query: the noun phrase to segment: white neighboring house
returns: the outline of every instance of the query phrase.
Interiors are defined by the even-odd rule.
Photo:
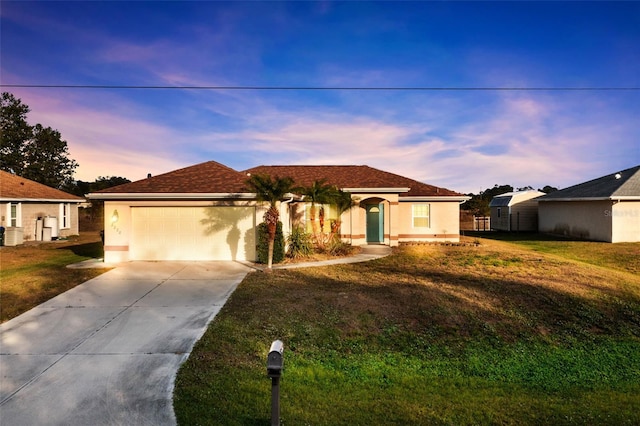
[[[537,198],[546,194],[536,190],[526,190],[506,193],[494,197],[489,205],[491,212],[491,228],[495,230],[506,231],[537,231],[538,227],[538,203]]]
[[[17,245],[30,240],[47,240],[79,234],[78,219],[78,207],[80,203],[85,202],[84,198],[79,197],[19,176],[0,170],[0,226],[5,227],[5,245]]]
[[[549,233],[590,240],[616,243],[621,242],[640,242],[640,165],[614,173],[551,193],[539,198],[539,232]]]

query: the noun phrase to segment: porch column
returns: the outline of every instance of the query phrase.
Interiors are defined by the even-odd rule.
[[[399,245],[400,214],[399,213],[399,201],[389,201],[389,244],[392,248]]]

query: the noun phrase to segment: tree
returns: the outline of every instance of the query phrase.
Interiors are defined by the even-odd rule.
[[[541,189],[538,190],[547,194],[557,191],[558,191],[558,188],[549,185],[546,185]]]
[[[0,128],[2,134],[0,140],[0,169],[20,175],[23,171],[23,153],[24,147],[32,137],[33,134],[32,127],[27,124],[26,117],[30,110],[28,106],[21,103],[21,99],[17,99],[10,93],[3,91],[0,104]]]
[[[493,188],[489,188],[479,193],[478,195],[474,194],[468,194],[472,198],[461,206],[463,209],[472,211],[475,216],[486,216],[490,215],[490,211],[489,204],[494,196],[514,191],[511,185],[500,185],[495,184]]]
[[[332,201],[331,203],[336,207],[337,213],[337,217],[336,221],[332,225],[331,230],[332,238],[337,235],[340,230],[342,224],[341,219],[342,214],[348,211],[352,208],[357,205],[357,201],[351,197],[351,194],[338,189],[331,197]]]
[[[311,186],[295,188],[297,189],[295,190],[305,197],[305,201],[311,201],[310,212],[310,218],[314,239],[317,245],[322,245],[318,229],[318,225],[315,220],[316,214],[316,203],[322,204],[330,202],[332,197],[336,190],[335,187],[326,183],[326,179],[319,180],[315,180]],[[320,234],[324,225],[324,208],[321,206],[320,213]]]
[[[74,172],[78,165],[75,160],[70,159],[66,141],[62,139],[59,131],[37,124],[31,127],[26,120],[26,116],[29,111],[29,107],[9,93],[5,91],[2,95],[0,121],[2,131],[0,147],[0,169],[8,171],[43,184],[57,188],[61,188],[71,184]]]
[[[66,185],[70,184],[73,180],[73,174],[78,165],[76,161],[68,157],[69,154],[66,141],[62,139],[59,132],[49,127],[44,127],[40,124],[36,124],[33,128],[33,137],[30,142],[24,146],[23,155],[24,165],[22,176],[27,178],[55,188],[61,188]]]
[[[269,208],[265,213],[263,218],[268,230],[268,260],[267,269],[271,271],[272,267],[274,243],[276,234],[277,225],[279,218],[279,211],[276,204],[288,193],[292,192],[293,180],[288,177],[282,178],[278,177],[272,178],[268,175],[252,175],[247,181],[247,185],[255,192],[257,201],[269,202]]]

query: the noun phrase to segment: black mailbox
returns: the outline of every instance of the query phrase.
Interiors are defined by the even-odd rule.
[[[283,367],[283,352],[284,346],[282,341],[276,339],[271,345],[269,353],[267,359],[267,373],[269,377],[280,377]]]

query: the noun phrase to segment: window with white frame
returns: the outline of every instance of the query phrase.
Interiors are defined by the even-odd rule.
[[[430,204],[426,203],[421,203],[419,204],[412,204],[412,222],[414,228],[430,228]]]
[[[21,203],[13,202],[7,205],[7,215],[9,219],[8,222],[9,227],[22,227],[21,218]]]
[[[59,222],[59,228],[62,229],[68,229],[71,227],[70,224],[71,223],[70,216],[70,211],[71,211],[69,203],[60,203],[59,212],[60,221]]]

